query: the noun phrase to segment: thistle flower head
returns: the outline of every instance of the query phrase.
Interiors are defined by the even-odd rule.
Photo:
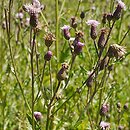
[[[63,31],[64,38],[67,40],[71,39],[70,38],[70,34],[69,29],[70,31],[70,26],[66,25],[65,24],[62,28],[61,26],[61,30]]]
[[[103,104],[101,108],[100,113],[103,117],[104,116],[108,113],[109,109],[109,105],[107,104]]]
[[[101,120],[100,125],[101,130],[106,130],[110,129],[110,123],[102,121]]]
[[[24,12],[25,11],[27,12],[31,15],[32,12],[36,13],[40,13],[43,8],[43,5],[40,4],[39,0],[33,0],[32,3],[33,4],[29,4],[23,5]]]
[[[34,116],[37,121],[40,121],[42,118],[42,116],[41,112],[36,112],[38,111],[34,112]]]
[[[78,41],[76,45],[75,43],[74,49],[74,53],[77,55],[81,53],[82,51],[82,49],[84,45],[84,43],[79,42]]]
[[[126,8],[125,3],[120,0],[117,0],[118,4],[118,5],[120,8],[125,10]]]
[[[66,25],[65,24],[62,28],[61,26],[61,30],[64,30],[62,31],[66,30],[70,30],[70,26]]]
[[[117,44],[114,44],[110,46],[108,52],[108,57],[112,58],[110,57],[115,57],[117,59],[121,59],[125,56],[126,52],[125,47],[121,46]]]
[[[98,21],[94,20],[89,20],[85,23],[88,25],[94,26],[97,27],[100,23]]]

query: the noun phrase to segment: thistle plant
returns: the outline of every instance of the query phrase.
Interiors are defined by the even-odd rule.
[[[43,130],[76,129],[80,130],[89,129],[94,130],[125,129],[129,129],[129,86],[130,85],[129,78],[129,36],[130,28],[128,24],[129,19],[129,15],[128,11],[129,7],[129,0],[105,1],[101,1],[100,4],[96,1],[91,0],[86,3],[85,0],[69,1],[61,1],[57,0],[53,1],[47,0],[44,1],[44,7],[42,4],[42,0],[32,0],[30,4],[18,1],[18,4],[13,0],[6,2],[2,0],[1,15],[2,16],[0,22],[2,26],[0,31],[1,64],[0,86],[1,102],[2,106],[0,122],[0,128],[2,125],[2,129],[22,129]]]

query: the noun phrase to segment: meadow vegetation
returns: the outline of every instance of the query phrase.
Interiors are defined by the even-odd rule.
[[[130,97],[130,48],[130,1],[128,0],[77,0],[27,0],[1,0],[0,5],[0,85],[0,130],[82,130],[130,130],[130,111],[129,107]]]

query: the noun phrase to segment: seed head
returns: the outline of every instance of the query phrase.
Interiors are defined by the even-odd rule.
[[[101,120],[100,125],[101,130],[106,130],[110,129],[110,123],[102,121]]]
[[[46,61],[50,61],[52,56],[52,52],[50,51],[49,51],[45,54],[44,58]]]
[[[48,48],[49,47],[52,45],[53,41],[55,41],[55,39],[52,33],[48,33],[44,38],[45,42],[45,44]]]
[[[79,30],[80,31],[78,31],[74,34],[76,34],[76,39],[80,40],[80,38],[83,38],[84,34],[83,32]]]
[[[77,28],[77,24],[76,19],[75,17],[72,17],[70,23],[71,27],[75,29]]]
[[[71,39],[70,38],[70,34],[69,29],[70,31],[70,26],[66,25],[65,25],[62,27],[61,28],[63,32],[64,38],[67,40]]]
[[[110,46],[108,52],[108,57],[111,57],[109,58],[114,57],[117,59],[121,59],[125,56],[126,52],[124,47],[117,44],[114,44]]]
[[[34,112],[34,116],[37,121],[40,121],[42,118],[42,116],[41,112],[36,112],[38,111]]]

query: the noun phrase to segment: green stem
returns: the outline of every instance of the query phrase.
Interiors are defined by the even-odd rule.
[[[50,101],[49,106],[48,104],[47,116],[46,129],[47,130],[48,130],[49,126],[50,115],[50,111],[52,107],[52,104],[56,96],[56,95],[61,83],[61,81],[59,81],[56,89],[53,96]]]
[[[130,26],[129,28],[126,32],[122,39],[119,43],[120,46],[130,31]]]
[[[35,40],[36,34],[34,31],[33,40],[32,44],[30,40],[31,48],[31,55],[30,53],[31,57],[31,70],[32,84],[32,130],[35,130],[34,117],[34,72],[33,59],[34,52]],[[32,31],[32,27],[31,30],[29,31]],[[30,39],[31,39],[31,38],[30,37]]]
[[[79,10],[79,9],[81,2],[80,0],[79,0],[76,12],[75,13],[75,17],[76,17]]]
[[[11,31],[10,33],[11,27],[11,0],[10,0],[9,5],[9,13],[7,16],[7,11],[5,8],[5,13],[6,27],[7,34],[8,40],[8,44],[10,55],[13,68],[13,72],[15,73],[13,73],[17,81],[20,88],[21,93],[25,102],[25,103],[27,106],[30,112],[31,112],[31,109],[27,100],[24,94],[24,93],[21,82],[20,81],[18,77],[16,68],[13,56],[11,45]]]
[[[70,80],[70,78],[72,73],[72,69],[74,62],[76,58],[76,55],[74,54],[72,55],[72,59],[69,72],[69,76],[65,84],[64,90],[66,88]]]
[[[59,11],[58,4],[58,0],[55,0],[55,12],[56,18],[55,16],[56,20],[56,24],[55,33],[56,37],[55,48],[55,53],[57,60],[57,67],[56,74],[58,70],[58,64],[59,60],[58,51],[59,37],[59,19],[58,15]]]

